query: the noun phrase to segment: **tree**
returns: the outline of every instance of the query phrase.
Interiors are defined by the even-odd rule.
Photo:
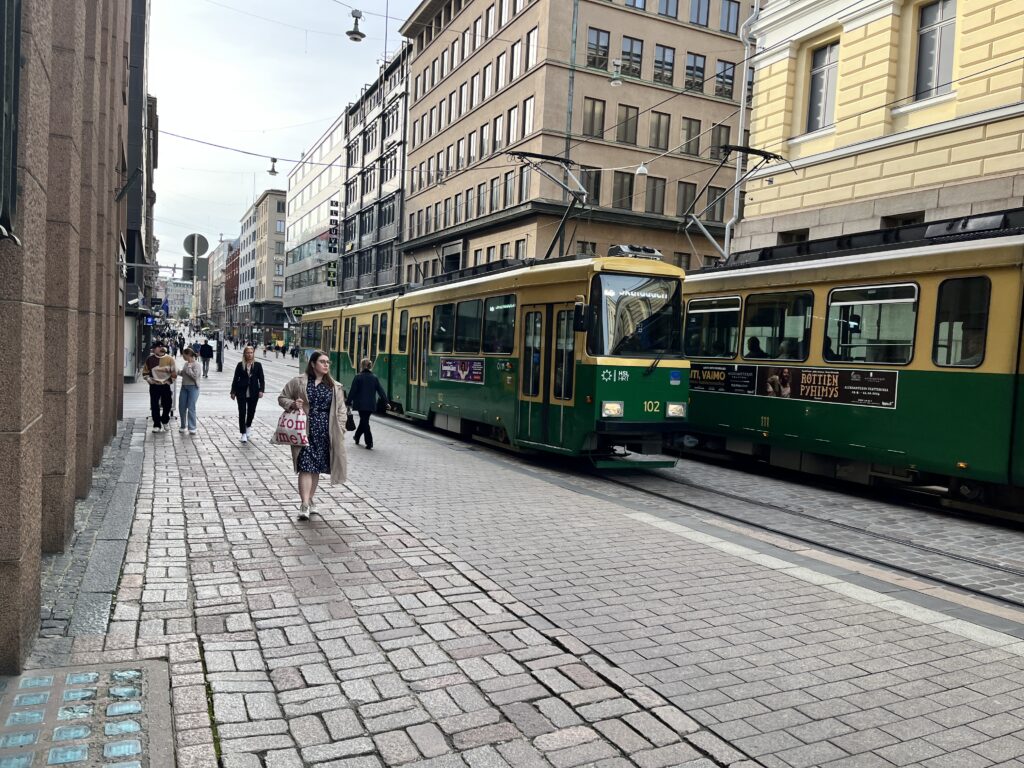
[[[190,315],[190,311],[188,307],[183,306],[178,309],[176,314],[178,319],[183,320],[187,320]]]

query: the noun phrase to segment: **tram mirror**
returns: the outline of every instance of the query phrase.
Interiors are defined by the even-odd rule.
[[[577,297],[577,300],[574,305],[573,328],[575,332],[584,332],[588,330],[588,325],[587,308],[581,297]]]

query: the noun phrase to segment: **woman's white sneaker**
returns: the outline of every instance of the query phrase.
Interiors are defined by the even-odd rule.
[[[247,433],[242,433],[240,439],[241,442],[244,443],[248,442],[248,437]]]

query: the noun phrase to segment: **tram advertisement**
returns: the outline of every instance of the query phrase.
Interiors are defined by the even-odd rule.
[[[444,380],[478,384],[484,384],[484,359],[440,358],[440,379]]]
[[[896,408],[898,372],[886,370],[807,368],[792,366],[764,366],[693,363],[690,370],[690,387],[692,391],[700,391],[785,398],[796,400],[885,408]]]

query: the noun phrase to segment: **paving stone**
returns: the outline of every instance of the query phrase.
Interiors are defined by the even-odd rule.
[[[432,723],[426,723],[409,727],[406,732],[424,757],[431,758],[448,753],[452,750],[441,730]]]

